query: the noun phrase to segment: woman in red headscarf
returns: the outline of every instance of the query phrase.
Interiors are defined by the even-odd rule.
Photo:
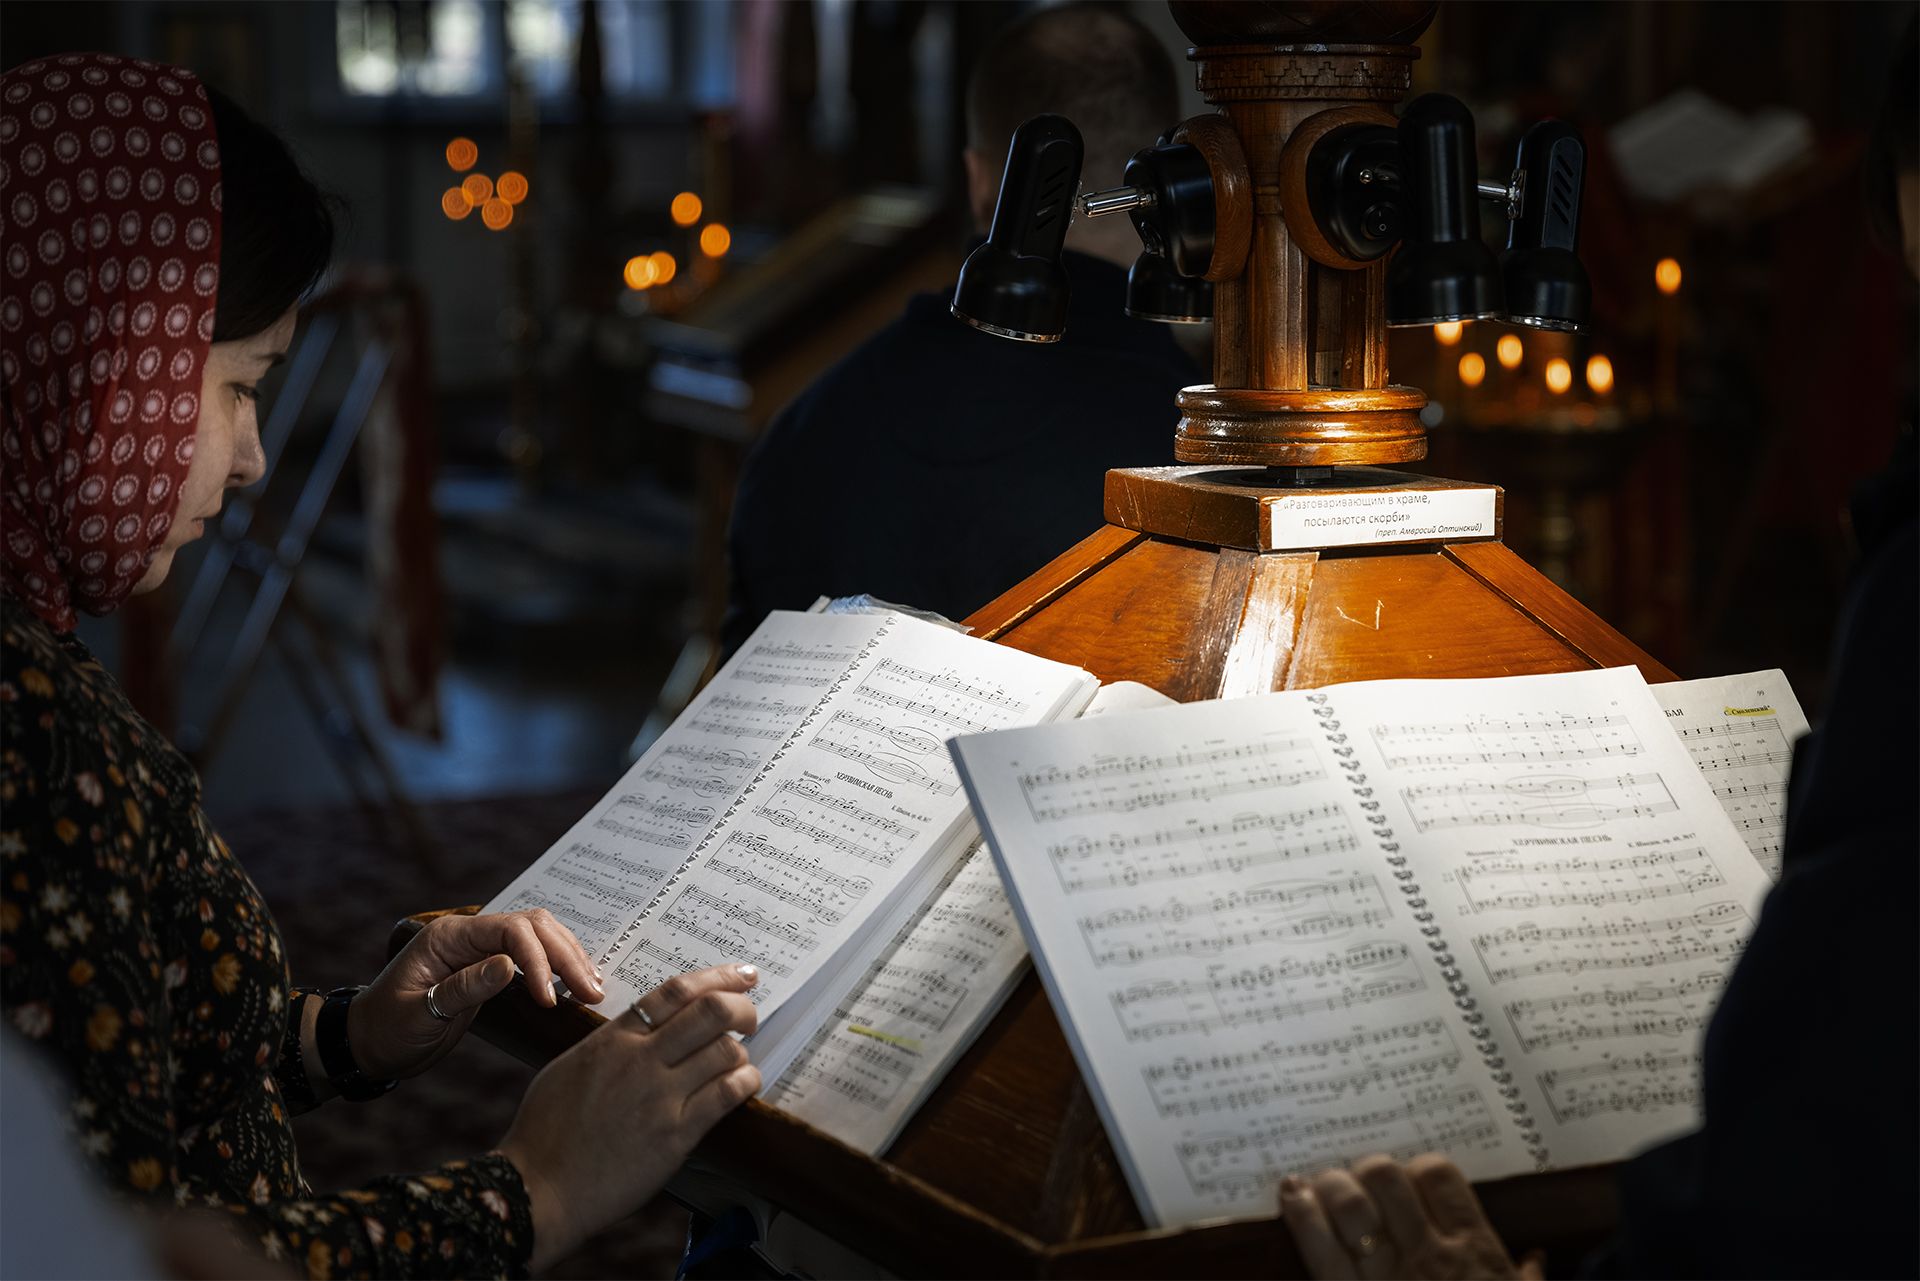
[[[30,63],[0,76],[0,537],[0,997],[12,1028],[47,1051],[73,1091],[72,1129],[108,1182],[165,1204],[220,1204],[251,1220],[267,1255],[298,1260],[311,1275],[511,1275],[545,1264],[654,1194],[706,1128],[759,1086],[733,1033],[753,1029],[750,966],[704,970],[658,988],[539,1075],[498,1151],[333,1196],[314,1196],[300,1176],[289,1116],[334,1095],[369,1100],[444,1057],[484,1002],[523,972],[537,998],[552,1004],[554,975],[585,1000],[600,1000],[599,978],[576,939],[543,911],[435,921],[368,987],[324,993],[292,986],[268,907],[206,820],[192,768],[135,710],[72,632],[79,608],[98,615],[164,580],[175,553],[217,514],[225,492],[262,476],[255,388],[290,340],[297,302],[325,270],[333,232],[327,205],[278,140],[185,70],[105,55],[72,55]]]

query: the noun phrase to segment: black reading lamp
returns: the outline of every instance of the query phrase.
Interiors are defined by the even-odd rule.
[[[1525,175],[1533,190],[1510,227],[1509,247],[1501,258],[1506,300],[1505,317],[1512,324],[1551,330],[1576,331],[1583,328],[1592,303],[1590,281],[1576,253],[1579,210],[1584,176],[1585,148],[1577,131],[1557,120],[1537,122],[1521,139],[1515,173]]]
[[[1018,128],[1011,139],[989,236],[963,263],[950,309],[955,317],[987,333],[1021,342],[1052,343],[1064,334],[1070,288],[1061,257],[1076,195],[1084,148],[1079,130],[1065,117],[1050,114],[1033,117]]]
[[[1543,329],[1577,331],[1585,326],[1591,286],[1575,252],[1585,150],[1577,130],[1551,119],[1534,125],[1523,138],[1512,176],[1505,185],[1475,179],[1473,119],[1464,104],[1445,94],[1427,94],[1407,105],[1397,125],[1358,123],[1330,129],[1314,143],[1303,164],[1307,213],[1332,248],[1357,267],[1398,249],[1387,267],[1385,320],[1393,327],[1488,319]],[[1055,342],[1064,330],[1069,285],[1060,257],[1069,217],[1129,213],[1144,248],[1129,275],[1126,311],[1137,317],[1185,324],[1210,319],[1218,192],[1233,176],[1218,173],[1196,145],[1163,142],[1136,154],[1126,167],[1126,186],[1073,196],[1082,150],[1078,132],[1065,118],[1047,114],[1026,122],[1013,136],[990,237],[964,264],[951,308],[956,316],[992,334],[1029,341]],[[1481,239],[1478,199],[1498,201],[1511,222],[1508,248],[1498,261]]]

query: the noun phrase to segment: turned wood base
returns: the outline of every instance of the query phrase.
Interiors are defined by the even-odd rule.
[[[1365,389],[1278,390],[1197,386],[1183,389],[1175,399],[1183,415],[1176,432],[1174,455],[1180,462],[1215,465],[1302,466],[1377,466],[1418,460],[1427,454],[1425,427],[1418,416],[1428,401],[1424,391],[1399,385]]]

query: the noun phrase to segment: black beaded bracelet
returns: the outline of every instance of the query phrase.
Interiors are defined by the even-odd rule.
[[[361,1102],[380,1097],[395,1087],[397,1080],[377,1080],[362,1072],[353,1056],[348,1037],[348,1009],[352,1000],[366,989],[362,986],[336,988],[328,993],[315,1022],[315,1039],[322,1068],[336,1093],[349,1101]]]

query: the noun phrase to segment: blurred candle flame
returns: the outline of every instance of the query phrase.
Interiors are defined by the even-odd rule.
[[[1569,362],[1562,358],[1556,357],[1548,361],[1544,373],[1546,385],[1551,392],[1558,394],[1566,392],[1572,385],[1572,372]]]
[[[1669,257],[1660,260],[1656,265],[1654,275],[1656,286],[1663,295],[1672,296],[1679,291],[1683,278],[1682,268],[1676,259]]]
[[[1509,370],[1517,368],[1522,362],[1524,355],[1524,346],[1522,340],[1515,334],[1506,334],[1501,336],[1496,345],[1496,356],[1501,366]]]
[[[1458,343],[1463,331],[1463,323],[1458,321],[1439,322],[1433,326],[1433,332],[1436,339],[1442,346],[1450,346]]]
[[[472,210],[472,206],[461,187],[456,186],[447,189],[441,197],[440,205],[447,218],[458,221],[465,218]]]
[[[526,199],[530,191],[530,184],[524,175],[516,171],[507,171],[501,174],[495,185],[495,192],[500,199],[511,205],[517,205]]]
[[[1470,388],[1479,386],[1485,377],[1487,363],[1479,353],[1469,351],[1461,356],[1458,363],[1458,374],[1462,384]]]
[[[702,229],[699,238],[699,245],[702,252],[709,257],[718,258],[726,254],[731,246],[731,233],[725,225],[713,222]]]
[[[478,148],[469,138],[457,137],[449,141],[445,149],[445,159],[450,168],[457,172],[464,172],[469,169],[477,162]]]
[[[471,205],[480,206],[493,195],[493,183],[487,175],[475,173],[468,176],[461,184],[461,189]]]
[[[1595,354],[1589,358],[1586,364],[1586,379],[1588,387],[1597,394],[1604,394],[1610,391],[1614,384],[1614,372],[1610,359],[1602,354]]]
[[[704,207],[701,198],[690,190],[676,194],[670,205],[670,216],[675,224],[684,227],[690,226],[700,219]]]

